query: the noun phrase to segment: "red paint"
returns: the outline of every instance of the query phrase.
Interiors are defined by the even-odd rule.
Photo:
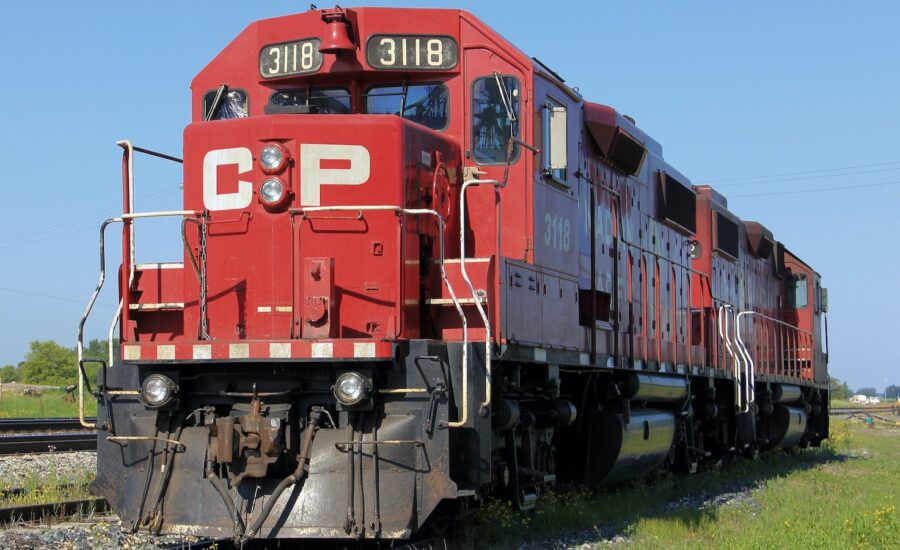
[[[464,307],[473,341],[485,335],[456,260],[465,253],[473,285],[484,294],[494,342],[617,356],[655,368],[708,367],[731,369],[717,331],[717,309],[724,303],[777,318],[819,335],[817,312],[788,310],[782,303],[786,282],[765,271],[772,258],[750,258],[743,228],[737,261],[715,253],[715,209],[731,216],[709,188],[697,188],[695,233],[661,219],[660,171],[686,184],[689,180],[663,159],[661,146],[615,109],[586,101],[472,15],[456,10],[407,10],[370,8],[311,11],[252,23],[195,77],[192,83],[193,122],[184,131],[184,209],[205,211],[204,164],[211,151],[247,148],[253,160],[214,167],[219,181],[211,193],[239,195],[235,207],[209,212],[207,263],[209,333],[216,345],[246,341],[265,350],[267,342],[328,340],[389,342],[418,338],[460,340],[461,322],[438,275],[438,226],[429,218],[355,207],[387,206],[438,210],[444,217],[446,272]],[[473,97],[475,82],[498,73],[517,81],[519,139],[542,150],[544,107],[551,101],[567,110],[568,167],[561,175],[544,173],[542,156],[521,147],[507,174],[503,163],[475,166],[470,153],[476,146],[470,115],[481,97]],[[196,342],[200,317],[198,281],[190,267],[159,277],[142,271],[136,288],[127,288],[127,259],[119,279],[127,308],[123,315],[123,343]],[[371,69],[366,58],[366,39],[374,35],[447,35],[459,44],[457,64],[446,71],[392,71]],[[392,115],[365,114],[366,92],[371,86],[400,85],[442,82],[449,90],[447,127],[439,132]],[[319,71],[265,80],[259,73],[259,53],[265,45],[318,37],[325,46]],[[351,114],[264,114],[273,92],[320,87],[343,88],[351,94]],[[259,150],[276,141],[290,159],[279,175],[287,194],[283,207],[266,209],[258,200],[258,188],[267,176],[258,165]],[[249,118],[205,122],[204,97],[223,83],[248,93]],[[466,194],[466,251],[459,250],[459,202],[465,167],[481,170],[480,179],[505,180],[505,187],[472,186]],[[130,313],[127,304],[179,298],[185,307],[177,313]],[[768,336],[752,343],[764,373],[784,371],[769,358],[777,343]],[[580,319],[578,300],[594,292],[598,304],[608,304],[602,318]],[[641,150],[633,177],[622,170],[627,157],[615,158],[615,149],[628,141]],[[809,276],[811,294],[819,277],[790,254],[789,269]],[[187,237],[194,256],[199,255],[198,233],[189,227]],[[695,239],[703,252],[692,261],[687,250]],[[309,205],[349,209],[304,211]],[[811,352],[800,349],[798,362],[812,359]],[[242,200],[248,184],[252,200]]]

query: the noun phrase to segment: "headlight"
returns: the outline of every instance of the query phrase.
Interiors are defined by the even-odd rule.
[[[263,182],[260,188],[260,197],[265,204],[274,205],[280,202],[284,196],[284,185],[278,178],[269,178]]]
[[[371,388],[369,380],[360,374],[355,372],[349,372],[340,375],[337,379],[333,390],[335,396],[340,403],[344,405],[354,405],[368,398]]]
[[[287,157],[284,149],[280,144],[274,143],[270,143],[263,148],[259,156],[259,163],[262,170],[267,173],[275,173],[281,171],[286,163]]]
[[[161,374],[152,374],[144,380],[141,389],[141,396],[143,400],[148,406],[156,408],[161,407],[169,403],[175,394],[176,388],[175,382],[170,378]]]

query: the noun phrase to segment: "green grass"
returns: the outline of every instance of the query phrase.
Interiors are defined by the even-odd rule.
[[[5,389],[0,397],[0,418],[25,418],[78,417],[78,411],[77,394],[74,402],[67,400],[61,390],[43,390],[40,396],[30,396],[14,393]],[[85,416],[95,416],[97,411],[96,402],[92,396],[85,395]]]
[[[894,548],[900,538],[900,519],[896,508],[900,494],[900,428],[881,423],[870,429],[861,424],[832,420],[832,439],[822,448],[793,453],[781,452],[767,453],[761,461],[741,461],[691,477],[666,477],[651,485],[641,480],[616,491],[596,494],[584,492],[547,495],[531,513],[517,514],[507,504],[492,502],[462,526],[464,541],[480,546],[513,547],[524,541],[556,536],[567,531],[596,527],[609,531],[623,531],[637,548],[858,548]],[[752,500],[702,508],[682,506],[665,507],[665,503],[702,492],[708,495],[749,489]]]
[[[73,476],[66,477],[53,472],[48,476],[33,474],[26,478],[15,483],[5,483],[0,490],[0,507],[9,507],[33,504],[39,504],[89,498],[88,484],[94,479],[95,473],[91,470],[78,472]],[[8,493],[8,489],[22,489],[22,491],[12,494]]]

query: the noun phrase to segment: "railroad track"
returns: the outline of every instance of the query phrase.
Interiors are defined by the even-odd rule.
[[[69,519],[75,517],[81,517],[107,513],[110,509],[108,504],[103,498],[97,497],[82,498],[57,502],[0,507],[0,524],[27,522],[43,522],[51,519]]]
[[[60,452],[92,450],[96,450],[96,431],[86,431],[81,425],[78,419],[70,418],[20,418],[18,419],[0,419],[0,455],[27,453]]]
[[[0,437],[0,455],[53,452],[96,450],[97,446],[96,441],[97,436],[96,432],[64,432],[62,433],[40,433],[4,435]]]
[[[14,419],[0,419],[0,433],[18,432],[25,433],[48,431],[84,431],[78,418],[16,418]],[[97,418],[89,418],[87,422],[95,422]]]
[[[860,407],[856,408],[845,407],[841,408],[833,408],[829,410],[829,414],[833,416],[840,415],[865,414],[892,414],[896,415],[900,414],[900,408],[896,405],[889,406]]]

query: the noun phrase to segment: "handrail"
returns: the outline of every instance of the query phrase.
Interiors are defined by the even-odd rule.
[[[123,149],[122,167],[123,185],[123,214],[117,217],[107,219],[101,224],[99,237],[100,245],[100,274],[95,288],[79,323],[77,343],[79,410],[79,420],[82,426],[88,428],[96,428],[96,423],[87,422],[84,415],[84,390],[85,374],[83,370],[84,359],[83,352],[84,327],[106,280],[105,255],[105,229],[113,223],[122,223],[124,227],[123,240],[128,243],[124,245],[122,261],[128,268],[126,293],[130,291],[134,283],[135,275],[135,239],[132,223],[135,219],[172,216],[197,216],[200,212],[190,211],[166,211],[134,213],[134,152],[137,152],[183,164],[183,159],[144,148],[134,146],[129,140],[120,140],[115,143]],[[113,334],[123,315],[123,311],[127,311],[124,296],[122,296],[110,325],[108,333],[108,362],[103,368],[113,364],[114,355],[113,342]]]
[[[476,291],[467,272],[465,260],[466,255],[465,238],[466,229],[465,218],[465,193],[470,186],[485,185],[491,185],[496,188],[505,186],[505,180],[503,184],[495,180],[484,180],[470,179],[463,183],[460,194],[460,269],[462,276],[468,287],[473,300],[485,327],[485,398],[481,405],[481,412],[485,413],[490,408],[492,391],[491,384],[491,361],[492,357],[491,342],[491,327],[489,318],[481,303],[480,297]],[[464,350],[467,345],[467,334],[464,333]]]
[[[786,330],[781,331],[781,355],[776,366],[778,370],[783,372],[785,362],[789,363],[787,375],[800,378],[802,374],[800,354],[803,345],[808,345],[811,351],[814,340],[813,334],[787,322],[755,311],[747,310],[739,313],[736,318],[738,336],[740,340],[740,321],[745,316],[753,316],[764,320],[775,326],[779,326]],[[795,352],[792,359],[789,350],[793,347]]]
[[[159,158],[183,164],[183,159],[133,145],[130,140],[120,140],[115,143],[123,149],[123,218],[134,212],[134,167],[133,160],[135,151]],[[134,282],[135,248],[135,241],[134,232],[129,223],[127,229],[128,233],[129,269],[128,288],[130,289]]]
[[[199,214],[195,211],[161,211],[158,212],[133,213],[107,219],[101,225],[99,235],[100,270],[97,284],[89,299],[87,306],[79,322],[77,344],[76,348],[78,365],[82,365],[84,358],[83,349],[84,327],[88,318],[105,283],[106,278],[105,233],[107,226],[116,223],[123,223],[127,220],[171,216],[194,216]],[[82,426],[88,428],[96,428],[96,423],[87,422],[84,415],[84,375],[79,373],[78,381],[79,403],[79,419]],[[113,326],[124,308],[122,300],[114,316]]]
[[[114,365],[114,356],[113,341],[115,329],[119,322],[124,303],[124,299],[120,298],[119,304],[111,322],[108,333],[108,365]]]
[[[354,206],[344,205],[342,206],[324,206],[293,208],[289,210],[291,216],[296,215],[304,216],[308,213],[335,211],[392,211],[398,214],[413,215],[428,215],[433,216],[438,220],[439,242],[439,253],[440,257],[439,266],[442,280],[448,291],[462,323],[464,342],[467,337],[467,319],[457,296],[446,274],[445,265],[444,218],[434,209],[411,209],[388,205],[360,205]],[[458,421],[448,423],[448,427],[461,427],[468,423],[468,360],[467,347],[464,343],[462,350],[462,418]]]
[[[735,318],[735,329],[734,333],[738,350],[744,361],[745,366],[743,383],[744,387],[745,403],[743,408],[743,412],[749,412],[750,406],[755,400],[755,365],[751,355],[747,349],[741,335],[740,319],[743,314],[748,313],[745,311],[737,314]]]
[[[747,412],[749,408],[745,409],[741,395],[740,377],[741,369],[740,359],[737,353],[733,350],[729,329],[734,312],[732,304],[723,303],[718,310],[718,323],[719,335],[724,343],[728,355],[732,358],[733,364],[732,369],[735,382],[735,401],[743,412]]]

